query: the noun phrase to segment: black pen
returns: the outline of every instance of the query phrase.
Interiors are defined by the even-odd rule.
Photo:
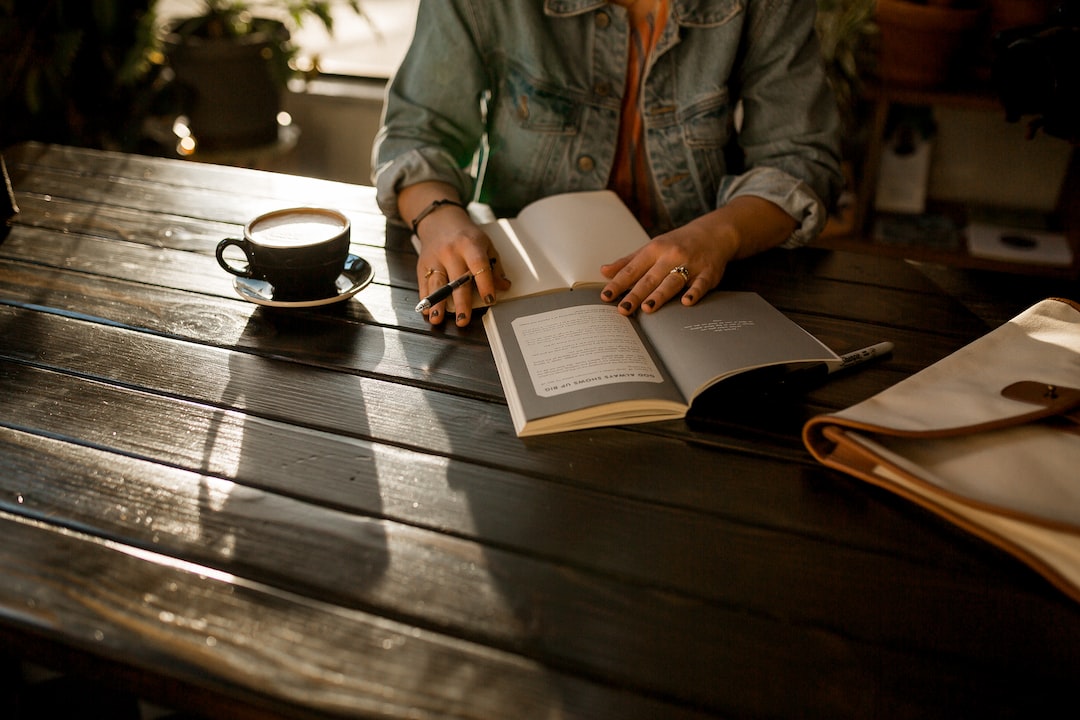
[[[786,392],[804,392],[823,383],[827,377],[839,371],[852,368],[892,352],[894,347],[892,342],[882,342],[848,353],[839,356],[838,360],[821,363],[788,371],[779,380],[779,386]]]
[[[828,374],[841,370],[856,366],[880,356],[890,353],[894,348],[893,343],[885,341],[848,353],[841,355],[839,361],[830,361],[826,362],[827,370]]]
[[[473,279],[473,272],[468,272],[460,277],[440,287],[419,302],[415,308],[415,312],[422,312],[429,309],[435,304],[444,300],[452,294],[454,290],[464,285]]]

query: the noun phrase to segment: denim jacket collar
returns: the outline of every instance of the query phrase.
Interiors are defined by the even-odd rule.
[[[671,0],[672,18],[678,25],[685,26],[705,27],[719,25],[726,21],[744,6],[744,0]],[[593,11],[608,4],[608,0],[544,0],[545,13],[554,16],[571,16]]]

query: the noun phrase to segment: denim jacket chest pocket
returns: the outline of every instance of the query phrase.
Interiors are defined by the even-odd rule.
[[[730,95],[726,88],[721,88],[684,106],[674,103],[651,108],[648,120],[649,158],[657,192],[669,209],[671,223],[681,224],[712,208],[717,192],[730,169],[727,165],[727,154],[734,141]]]
[[[564,189],[570,169],[566,164],[571,149],[580,138],[587,111],[588,96],[565,85],[532,76],[511,62],[505,66],[493,93],[488,126],[489,158],[489,174],[502,180],[513,178],[515,187],[499,187],[496,194],[507,199],[512,196],[524,202],[541,196],[553,186]],[[512,147],[514,152],[502,153],[499,147]]]
[[[509,65],[506,70],[502,86],[497,90],[496,104],[507,121],[502,127],[509,130],[515,128],[543,133],[570,134],[577,132],[581,111],[580,99],[575,99],[566,90],[530,77],[516,66]]]

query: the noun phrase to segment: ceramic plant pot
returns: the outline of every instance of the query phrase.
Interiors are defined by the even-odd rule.
[[[272,45],[288,38],[288,32],[282,25],[276,33],[260,32],[238,38],[199,38],[170,34],[165,37],[166,55],[181,91],[182,108],[188,119],[188,126],[201,148],[211,150],[260,146],[276,142],[279,132],[278,115],[282,107],[282,83],[275,76],[271,63]]]

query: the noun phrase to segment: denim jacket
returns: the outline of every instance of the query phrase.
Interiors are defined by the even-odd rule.
[[[625,9],[602,0],[422,0],[412,45],[388,89],[382,127],[375,143],[373,165],[380,206],[389,218],[399,220],[395,195],[400,188],[425,180],[441,180],[458,187],[462,197],[489,203],[500,216],[511,216],[534,199],[557,193],[605,188],[611,171],[626,71],[630,26]],[[765,197],[784,209],[801,224],[789,244],[804,242],[818,233],[840,188],[838,113],[825,78],[814,28],[815,0],[671,0],[671,14],[648,67],[643,90],[643,113],[651,181],[661,213],[659,232],[680,226],[742,194]],[[742,168],[729,163],[731,139],[738,138]]]

